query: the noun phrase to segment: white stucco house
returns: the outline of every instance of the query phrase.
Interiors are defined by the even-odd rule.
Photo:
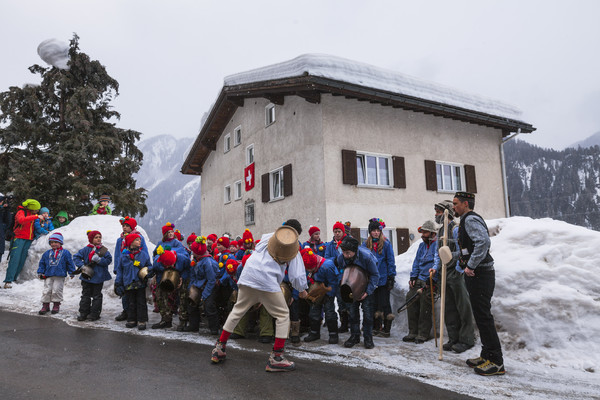
[[[477,193],[476,210],[488,219],[506,216],[501,150],[502,140],[514,133],[531,133],[536,128],[520,119],[520,112],[512,106],[380,68],[332,56],[307,54],[289,61],[226,77],[221,92],[211,109],[182,167],[182,173],[202,175],[201,218],[203,234],[229,232],[237,234],[248,228],[256,234],[270,232],[288,218],[297,218],[305,228],[301,238],[307,241],[309,225],[316,225],[321,229],[323,241],[332,239],[332,226],[337,221],[351,221],[354,235],[365,237],[369,218],[381,217],[387,225],[385,233],[391,240],[397,253],[405,251],[412,240],[419,239],[417,229],[426,219],[433,219],[435,203],[453,197],[454,192],[464,190]]]

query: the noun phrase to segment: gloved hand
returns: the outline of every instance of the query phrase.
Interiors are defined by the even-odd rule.
[[[412,288],[414,287],[417,280],[417,278],[415,277],[411,277],[409,283],[409,287]]]
[[[101,260],[101,258],[98,254],[94,254],[91,259],[92,262],[97,263]]]
[[[46,279],[46,276],[43,274],[39,274],[38,277],[39,279],[44,280]]]
[[[394,288],[395,284],[395,277],[393,276],[388,276],[386,283],[386,288],[389,292],[390,291]]]
[[[114,287],[114,291],[117,296],[122,297],[125,293],[125,288],[122,284],[115,282]]]
[[[149,269],[148,273],[145,278],[146,279],[148,280],[155,276],[156,272],[152,269]]]

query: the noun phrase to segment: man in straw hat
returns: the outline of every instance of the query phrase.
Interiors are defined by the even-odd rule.
[[[255,250],[248,258],[238,281],[239,291],[237,300],[223,327],[223,331],[212,352],[211,360],[215,363],[225,360],[226,354],[226,342],[239,321],[254,304],[261,303],[272,317],[276,319],[275,343],[266,367],[267,372],[290,371],[295,370],[295,364],[284,357],[284,351],[285,341],[288,336],[290,324],[288,307],[281,290],[280,285],[286,273],[293,287],[300,292],[300,298],[307,298],[307,283],[305,270],[302,258],[299,253],[298,232],[292,226],[283,225],[273,233],[263,235]]]

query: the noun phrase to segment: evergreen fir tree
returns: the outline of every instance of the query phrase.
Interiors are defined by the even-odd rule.
[[[36,64],[28,69],[41,77],[40,85],[28,85],[22,88],[11,86],[8,91],[0,93],[0,179],[3,184],[3,192],[12,192],[16,199],[36,198],[54,213],[64,209],[73,216],[88,215],[100,195],[104,193],[111,195],[115,215],[143,215],[147,212],[145,188],[136,188],[136,182],[131,176],[140,169],[143,156],[134,143],[140,138],[140,132],[118,128],[115,123],[121,115],[112,108],[111,102],[118,94],[119,83],[109,75],[104,66],[79,50],[79,38],[75,33],[70,43],[68,69],[46,68]]]

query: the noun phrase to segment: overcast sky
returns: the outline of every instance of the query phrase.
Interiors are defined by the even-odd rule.
[[[248,0],[228,1],[34,0],[22,1],[0,0],[0,92],[11,86],[37,82],[26,68],[35,63],[45,65],[35,50],[44,39],[55,38],[68,42],[75,31],[80,37],[80,48],[92,58],[100,61],[120,84],[120,96],[113,104],[122,116],[119,126],[140,131],[146,137],[167,134],[183,137],[196,137],[202,115],[211,105],[221,88],[224,76],[290,59],[305,53],[324,53],[364,62],[506,102],[523,110],[523,119],[538,129],[533,134],[520,136],[538,145],[560,149],[600,130],[600,1],[456,1],[325,1],[266,1]]]

